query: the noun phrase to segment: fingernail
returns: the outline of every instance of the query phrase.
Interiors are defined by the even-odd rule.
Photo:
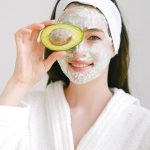
[[[40,25],[43,29],[45,26],[44,24],[40,24]]]
[[[56,23],[56,20],[52,20],[51,19],[52,23]]]
[[[66,55],[68,53],[65,51],[63,51],[64,55]]]

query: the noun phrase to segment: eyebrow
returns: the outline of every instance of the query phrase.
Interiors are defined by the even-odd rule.
[[[89,29],[85,28],[84,31],[87,32],[92,32],[97,31],[95,32],[100,32],[104,33],[104,31],[100,29],[96,28],[93,28]]]

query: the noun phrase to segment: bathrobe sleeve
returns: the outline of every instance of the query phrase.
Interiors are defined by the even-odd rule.
[[[24,150],[28,149],[28,143],[29,145],[28,138],[28,118],[30,107],[30,106],[24,104],[21,106],[7,106],[1,105],[0,108],[0,150]]]

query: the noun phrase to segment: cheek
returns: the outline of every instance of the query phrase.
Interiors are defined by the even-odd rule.
[[[112,52],[112,48],[107,45],[98,45],[100,46],[95,46],[95,49],[94,46],[91,52],[91,54],[95,61],[96,62],[109,61],[107,60],[111,59]]]

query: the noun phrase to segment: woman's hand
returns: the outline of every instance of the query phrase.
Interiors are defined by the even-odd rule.
[[[64,51],[58,52],[53,52],[45,61],[43,58],[44,50],[44,46],[39,42],[37,40],[39,36],[40,31],[44,28],[49,25],[55,24],[55,21],[53,20],[49,20],[51,21],[47,21],[40,23],[35,23],[23,28],[22,28],[15,33],[16,44],[17,48],[17,55],[15,68],[14,73],[12,77],[13,80],[20,83],[30,85],[31,87],[39,81],[46,73],[51,67],[54,62],[55,62],[57,58],[62,57],[66,54],[65,53]]]
[[[46,22],[32,24],[26,27],[22,28],[15,33],[16,44],[17,48],[17,54],[16,63],[15,67],[14,72],[11,78],[8,82],[6,86],[0,96],[0,105],[8,105],[15,106],[19,105],[22,99],[27,92],[42,78],[51,67],[56,60],[60,57],[62,57],[66,54],[64,51],[58,52],[53,52],[47,59],[43,59],[44,50],[44,46],[39,42],[37,40],[39,36],[40,31],[45,27],[50,25],[55,24],[55,22],[51,20],[49,21],[44,21]]]

